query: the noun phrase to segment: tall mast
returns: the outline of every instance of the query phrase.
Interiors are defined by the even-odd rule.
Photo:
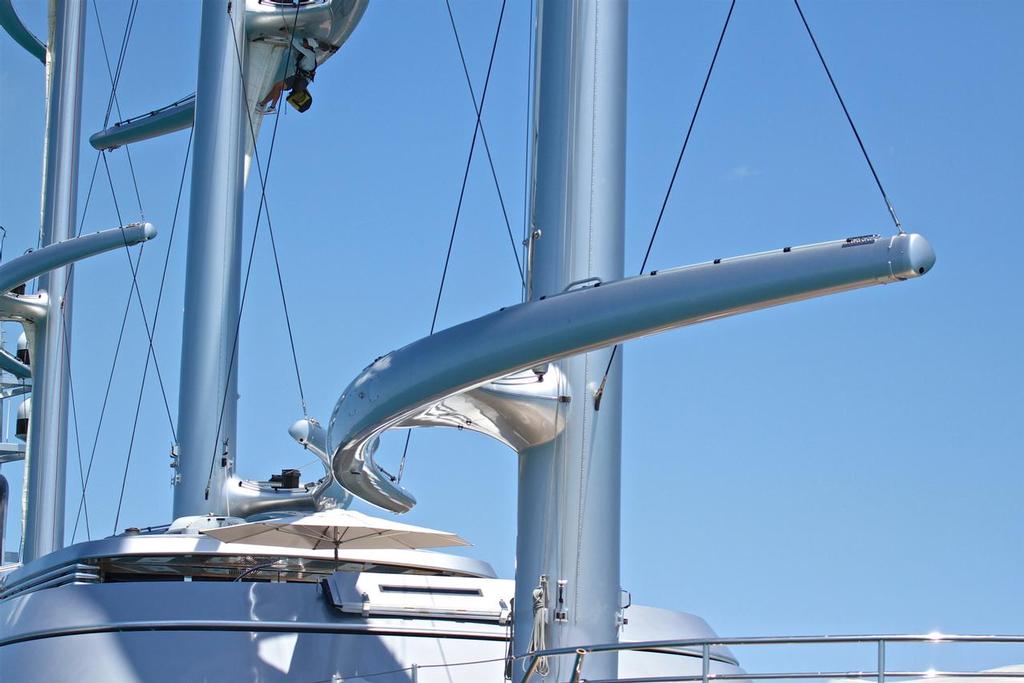
[[[23,561],[27,562],[63,547],[67,438],[68,388],[72,306],[71,293],[72,267],[64,266],[39,277],[38,291],[48,293],[49,310],[43,321],[36,325],[32,348],[33,398],[27,447],[22,552]],[[45,246],[71,238],[75,233],[85,11],[85,0],[50,0],[50,29],[46,52],[46,135],[44,143],[44,173],[42,201],[41,244]]]
[[[538,79],[535,94],[536,147],[532,227],[542,232],[533,249],[532,300],[560,293],[573,283],[595,277],[607,282],[623,277],[625,124],[627,13],[625,0],[541,1],[537,18]],[[546,587],[548,648],[617,641],[620,615],[621,352],[615,356],[598,411],[593,398],[609,362],[610,348],[558,362],[566,383],[561,393],[570,399],[562,404],[567,427],[552,441],[523,451],[519,454],[515,654],[528,652],[534,628],[534,590]],[[585,676],[604,679],[617,677],[617,661],[613,654],[588,657]],[[550,660],[551,680],[568,680],[569,657]]]
[[[195,115],[188,247],[178,421],[174,511],[175,518],[187,515],[228,513],[223,483],[233,470],[236,450],[237,359],[245,140],[248,133],[238,50],[244,55],[245,38],[244,29],[245,1],[207,0],[202,4],[201,35]]]

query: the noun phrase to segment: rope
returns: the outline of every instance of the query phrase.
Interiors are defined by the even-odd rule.
[[[509,240],[523,287],[525,287],[525,278],[516,243],[512,233],[511,227],[486,134],[481,120],[483,103],[478,106],[467,63],[452,12],[450,1],[446,0],[446,4],[453,33],[459,53],[464,73],[476,116],[476,126],[480,127],[480,132],[503,217]],[[502,0],[498,23],[499,33],[507,0]],[[493,63],[498,35],[495,35],[495,44],[492,49],[488,71]]]
[[[503,0],[493,40],[479,106],[477,106],[465,56],[458,35],[454,18],[449,0],[445,0],[448,13],[463,67],[474,103],[476,120],[461,184],[458,201],[452,226],[445,259],[437,294],[428,336],[435,332],[440,303],[443,293],[464,198],[478,134],[483,134],[481,117],[488,90],[507,0]],[[406,463],[411,433],[410,428],[407,432],[399,467],[399,474],[395,481],[400,482]],[[525,289],[525,280],[506,214],[505,218],[520,274]],[[495,186],[498,188],[496,175],[494,177]],[[502,200],[502,210],[504,214],[505,208]],[[492,163],[491,168],[493,174],[494,168]],[[502,196],[498,189],[499,198]]]
[[[646,268],[657,235],[659,230],[693,130],[730,22],[737,0],[732,0],[724,22],[698,98],[679,152],[667,190],[662,201],[655,225],[648,243],[639,274],[643,274]],[[594,395],[594,409],[599,411],[601,402],[611,368],[620,345],[616,344],[613,348],[599,386]]]
[[[530,653],[547,649],[547,626],[549,609],[546,605],[547,597],[543,584],[532,591],[533,607],[533,622],[530,645],[528,649]],[[544,678],[549,672],[547,657],[540,657],[535,671]],[[523,660],[524,668],[527,660]]]
[[[905,234],[902,225],[883,186],[841,94],[806,18],[798,0],[794,0],[794,4],[821,63],[858,144],[895,226],[900,234]]]
[[[253,235],[250,246],[233,339],[231,356],[229,360],[227,377],[230,378],[236,360],[242,315],[245,305],[255,249],[261,223],[262,215],[266,215],[272,244],[279,285],[284,306],[287,327],[303,412],[306,416],[306,405],[292,331],[275,244],[273,237],[272,225],[266,193],[266,187],[274,152],[280,119],[280,112],[276,113],[267,159],[265,173],[261,165],[252,118],[245,87],[243,63],[239,46],[232,27],[231,33],[240,76],[240,84],[253,143],[254,162],[258,171],[261,187],[261,193]],[[218,425],[204,495],[208,500],[216,461],[219,451],[219,436],[223,421],[230,384],[226,381],[218,421]],[[297,23],[299,6],[297,3],[289,44],[294,38]],[[289,49],[285,64],[285,74],[288,70],[291,54]],[[232,18],[227,13],[226,20],[230,23]]]

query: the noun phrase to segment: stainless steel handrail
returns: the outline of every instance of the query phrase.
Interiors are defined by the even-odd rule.
[[[932,679],[944,677],[1009,679],[1024,679],[1024,667],[1018,671],[993,670],[979,671],[926,670],[922,671],[900,670],[887,670],[886,665],[886,645],[915,643],[926,644],[957,643],[1024,644],[1024,635],[967,635],[932,633],[928,634],[796,636],[773,636],[733,638],[666,640],[600,644],[581,647],[556,648],[533,652],[519,657],[527,661],[526,672],[521,681],[529,681],[542,657],[574,656],[573,681],[585,681],[589,683],[657,683],[772,680],[799,679],[855,679],[885,683],[887,678],[925,678]],[[877,666],[875,670],[710,673],[710,665],[715,659],[711,651],[712,647],[723,646],[731,648],[742,646],[830,644],[876,644]],[[578,669],[583,657],[589,654],[631,651],[650,652],[670,648],[688,648],[701,650],[702,674],[605,679],[580,679]]]

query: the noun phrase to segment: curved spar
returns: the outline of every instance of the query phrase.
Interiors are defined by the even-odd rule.
[[[934,252],[922,235],[901,234],[890,237],[865,236],[726,259],[605,283],[510,307],[425,337],[376,360],[353,381],[339,398],[330,420],[327,438],[334,474],[342,485],[364,500],[394,512],[406,512],[415,505],[416,499],[373,461],[380,434],[389,429],[427,424],[461,424],[449,413],[444,420],[431,419],[442,405],[496,379],[551,361],[666,330],[787,303],[863,287],[906,280],[925,274],[934,265]],[[497,431],[478,426],[478,430],[519,448]]]

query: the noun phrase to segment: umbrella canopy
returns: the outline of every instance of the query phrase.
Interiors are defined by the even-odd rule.
[[[333,509],[309,514],[248,523],[206,530],[205,534],[224,542],[252,544],[315,550],[333,548],[337,559],[338,549],[412,549],[471,545],[466,541],[453,533],[405,524],[386,519],[376,518],[352,510]]]

